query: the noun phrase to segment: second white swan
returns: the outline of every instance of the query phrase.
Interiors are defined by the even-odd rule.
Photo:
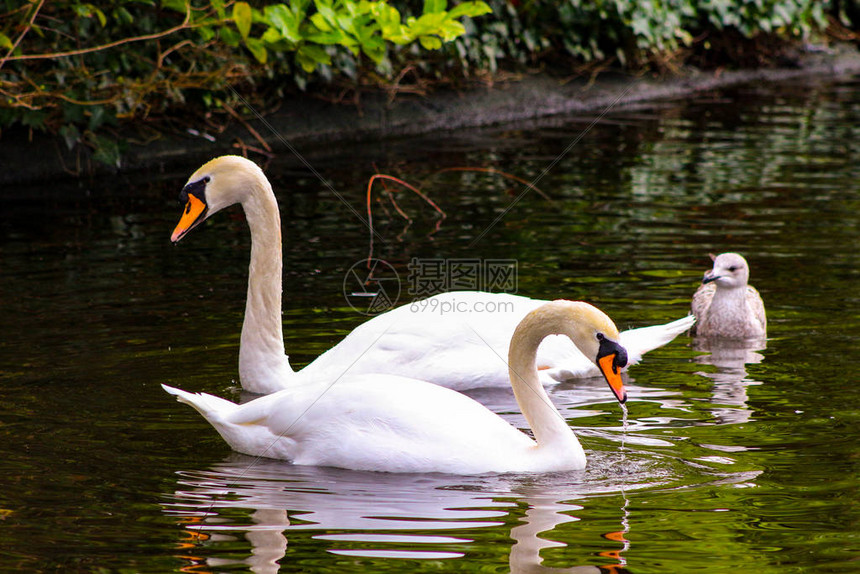
[[[179,242],[188,232],[216,212],[237,203],[243,207],[251,234],[251,255],[246,308],[239,349],[239,379],[244,390],[263,395],[308,382],[349,374],[382,373],[412,377],[457,390],[509,385],[504,360],[514,329],[523,317],[547,301],[513,295],[466,291],[443,293],[423,302],[423,306],[404,305],[364,322],[338,344],[297,373],[291,367],[285,353],[282,326],[282,253],[279,209],[270,183],[256,163],[237,156],[223,156],[206,163],[190,177],[180,196],[186,208],[173,233],[172,242]],[[545,384],[600,374],[594,364],[566,337],[550,336],[538,348],[539,379]],[[695,318],[689,315],[671,323],[623,331],[618,340],[628,351],[628,365],[638,362],[643,354],[669,342],[692,325]],[[476,310],[476,303],[498,312],[468,313],[457,310]],[[448,308],[455,311],[442,314],[438,310]]]

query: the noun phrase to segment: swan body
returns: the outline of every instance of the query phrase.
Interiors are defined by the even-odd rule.
[[[505,358],[516,325],[530,312],[547,302],[507,293],[465,292],[442,293],[420,303],[427,305],[408,304],[398,307],[359,325],[337,345],[299,372],[308,375],[348,366],[350,374],[381,372],[413,377],[459,391],[491,387],[503,388],[510,386]],[[574,378],[600,376],[600,370],[564,335],[549,335],[539,346],[536,358],[542,384],[552,384]],[[695,319],[690,315],[670,323],[620,332],[619,342],[628,352],[628,366],[639,362],[644,353],[669,342],[677,335],[690,329]],[[477,304],[500,311],[489,313],[466,313],[450,316],[429,310],[457,306],[464,309],[475,309]]]
[[[723,253],[713,258],[713,268],[705,273],[702,284],[697,290],[692,299],[692,312],[696,318],[696,324],[691,332],[701,337],[739,339],[760,339],[766,337],[767,321],[763,302],[757,290],[748,284],[749,274],[749,267],[745,259],[737,253]]]
[[[547,302],[509,294],[497,294],[469,291],[444,293],[418,303],[404,305],[366,321],[338,344],[297,373],[291,367],[285,353],[281,319],[282,289],[282,255],[279,211],[271,185],[257,164],[237,156],[223,156],[206,163],[191,176],[179,197],[187,206],[171,238],[175,243],[212,214],[238,202],[245,212],[252,238],[247,301],[239,351],[239,376],[243,389],[263,395],[327,377],[366,373],[385,373],[412,377],[457,390],[491,386],[504,387],[509,385],[504,358],[516,325],[530,312]],[[539,378],[545,385],[576,377],[599,376],[599,370],[567,337],[550,336],[541,345],[538,351]],[[695,319],[691,315],[670,323],[625,331],[619,338],[628,351],[630,365],[639,361],[644,353],[663,345],[690,328]],[[477,303],[495,312],[474,312]],[[443,309],[458,309],[443,314]]]
[[[628,360],[613,322],[604,314],[588,303],[559,300],[544,304],[525,316],[510,339],[509,374],[515,397],[536,438],[532,439],[474,400],[453,390],[423,381],[392,375],[351,375],[299,385],[239,405],[207,394],[194,394],[163,385],[166,391],[198,410],[233,449],[249,455],[289,460],[297,464],[341,467],[346,469],[392,472],[440,472],[460,474],[561,471],[585,468],[586,458],[579,441],[550,400],[538,378],[536,359],[538,346],[546,336],[558,334],[569,337],[585,355],[598,366],[620,402],[627,400],[619,372]]]

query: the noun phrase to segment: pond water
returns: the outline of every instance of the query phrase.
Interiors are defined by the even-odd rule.
[[[860,302],[860,79],[743,87],[608,114],[563,154],[594,118],[577,117],[332,149],[302,150],[325,184],[286,153],[266,165],[284,217],[286,349],[297,367],[309,362],[364,320],[342,293],[347,270],[370,253],[368,230],[354,212],[364,213],[365,186],[375,169],[418,185],[447,214],[443,222],[427,203],[389,182],[399,208],[413,219],[407,226],[380,185],[374,195],[375,257],[388,261],[403,284],[401,303],[408,302],[410,260],[516,260],[516,291],[531,297],[585,299],[598,305],[622,327],[656,324],[684,316],[712,252],[744,252],[770,315],[766,349],[703,351],[683,335],[630,370],[627,421],[600,379],[559,384],[549,392],[584,444],[590,463],[585,471],[542,475],[395,475],[298,466],[233,454],[201,417],[163,392],[160,383],[237,399],[237,349],[244,305],[249,235],[238,209],[215,217],[174,247],[168,239],[179,216],[178,191],[204,158],[189,158],[187,169],[174,173],[133,173],[104,179],[4,190],[0,215],[0,470],[0,571],[131,572],[334,571],[617,572],[860,571],[857,496]],[[511,392],[472,392],[473,396],[523,428]],[[546,198],[499,174],[454,170],[465,167],[493,168],[536,183]]]

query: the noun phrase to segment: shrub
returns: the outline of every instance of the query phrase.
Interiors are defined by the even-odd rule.
[[[122,150],[122,139],[108,136],[111,126],[129,118],[146,127],[146,120],[167,118],[179,106],[200,114],[216,107],[230,111],[230,97],[224,95],[226,86],[264,87],[244,92],[281,95],[284,91],[343,78],[354,83],[371,74],[375,81],[387,82],[407,66],[438,79],[507,67],[563,62],[567,65],[614,60],[627,67],[642,67],[680,53],[700,64],[730,64],[747,45],[760,53],[772,39],[784,41],[808,37],[816,27],[823,27],[830,0],[514,0],[465,1],[448,9],[446,0],[401,1],[337,0],[297,0],[281,3],[216,0],[113,0],[96,4],[78,0],[0,0],[0,128],[16,125],[61,134],[70,149],[83,143],[96,151],[99,160],[117,164]]]
[[[70,149],[82,143],[94,148],[99,159],[111,164],[119,162],[121,147],[118,139],[105,137],[106,128],[124,119],[148,119],[183,104],[202,109],[218,104],[217,92],[229,85],[269,77],[291,78],[296,85],[304,86],[312,74],[331,78],[333,60],[338,62],[338,72],[354,76],[363,56],[377,67],[392,69],[387,57],[389,46],[417,45],[432,50],[466,32],[460,19],[489,13],[486,3],[468,0],[447,11],[445,0],[426,0],[419,15],[403,18],[397,9],[383,1],[327,0],[295,0],[256,8],[245,2],[174,0],[115,0],[105,7],[76,0],[53,1],[33,0],[23,5],[15,0],[5,0],[0,48],[6,54],[0,58],[0,127],[18,124],[33,129],[47,130],[62,135]]]

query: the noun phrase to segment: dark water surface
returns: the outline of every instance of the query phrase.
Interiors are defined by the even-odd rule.
[[[406,303],[410,259],[516,259],[519,293],[542,298],[580,298],[596,303],[625,328],[683,317],[712,252],[744,252],[769,311],[769,339],[765,350],[704,353],[683,336],[630,370],[628,429],[601,380],[561,384],[550,394],[580,436],[590,458],[586,471],[534,476],[403,476],[306,467],[233,455],[205,420],[161,391],[160,382],[236,399],[237,349],[244,304],[249,236],[238,210],[219,215],[174,247],[168,237],[180,214],[175,195],[202,158],[191,159],[182,173],[143,173],[31,190],[6,189],[0,204],[0,572],[277,572],[312,571],[649,572],[788,572],[860,570],[857,497],[860,311],[860,81],[750,86],[607,116],[538,180],[546,200],[509,179],[451,168],[480,165],[534,181],[594,118],[570,118],[332,150],[303,150],[316,169],[351,207],[363,214],[365,186],[375,167],[420,186],[448,215],[440,225],[434,210],[411,194],[397,192],[397,206],[414,219],[407,227],[383,192],[375,193],[376,255],[392,264],[402,281]],[[364,319],[342,295],[345,272],[368,254],[368,230],[329,188],[287,155],[267,165],[284,217],[286,346],[298,367],[330,347]],[[482,390],[474,396],[522,427],[511,392]]]

